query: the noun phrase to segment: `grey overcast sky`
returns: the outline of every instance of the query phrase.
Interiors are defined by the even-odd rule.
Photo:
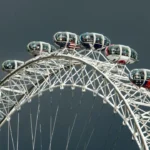
[[[52,43],[52,37],[55,32],[60,31],[68,31],[80,34],[87,31],[92,32],[96,32],[101,33],[109,37],[114,44],[120,44],[129,45],[138,52],[140,61],[137,63],[129,66],[130,69],[135,68],[150,68],[149,64],[150,60],[150,51],[149,47],[150,43],[150,0],[73,0],[8,0],[0,1],[0,65],[4,60],[11,59],[16,59],[25,61],[32,57],[27,53],[26,48],[27,43],[33,40],[39,40],[48,42]],[[123,140],[127,139],[131,138],[129,133],[124,132],[121,137],[124,139],[117,144],[116,149],[121,149],[136,150],[137,148],[136,143],[131,149],[130,142],[124,142]],[[94,137],[93,144],[89,145],[89,150],[96,150],[101,148],[94,145],[99,145],[99,138],[102,139],[104,134],[100,138],[99,136],[102,132]],[[102,118],[105,118],[105,113],[109,112],[110,114],[103,124],[103,127],[100,127],[100,130],[108,132],[104,127],[108,120],[111,120],[111,112],[108,106],[105,110]],[[6,133],[2,131],[0,150],[6,150],[7,141],[2,140]],[[22,143],[23,148],[20,149],[25,150],[30,148]],[[6,74],[0,71],[1,80]],[[42,99],[49,99],[48,94],[44,95]],[[64,99],[68,96],[66,91],[64,95],[63,94]],[[79,90],[76,94],[78,98],[80,95]],[[111,139],[116,138],[116,135],[112,136],[111,134]],[[83,98],[90,99],[88,95]],[[117,128],[119,128],[119,124],[116,123]],[[59,134],[64,134],[61,130]],[[86,105],[85,105],[83,109],[86,109]],[[56,149],[62,149],[61,147]],[[111,130],[116,130],[115,128]]]

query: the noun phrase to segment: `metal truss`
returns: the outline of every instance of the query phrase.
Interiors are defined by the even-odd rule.
[[[65,49],[63,50],[59,50],[50,54],[44,54],[34,58],[28,61],[23,65],[9,74],[2,80],[0,82],[0,128],[5,122],[10,120],[11,116],[15,111],[20,110],[23,104],[31,101],[33,97],[37,95],[41,96],[44,91],[48,90],[51,92],[56,88],[60,88],[62,91],[66,86],[70,86],[73,91],[77,87],[82,89],[83,92],[88,91],[92,92],[94,96],[100,96],[103,100],[104,103],[107,103],[113,107],[114,112],[119,114],[123,121],[123,125],[127,125],[132,134],[132,139],[136,141],[138,145],[140,150],[148,150],[150,146],[150,113],[149,109],[150,105],[150,92],[143,88],[139,88],[132,84],[130,82],[128,78],[129,70],[126,66],[119,65],[110,63],[105,57],[101,51],[88,50],[84,50],[78,51]]]

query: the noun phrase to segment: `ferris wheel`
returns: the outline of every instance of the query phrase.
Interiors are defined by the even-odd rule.
[[[95,33],[85,33],[78,36],[76,34],[69,32],[59,32],[54,35],[54,42],[60,48],[55,48],[55,46],[45,42],[36,41],[29,43],[27,47],[30,54],[36,57],[25,62],[16,60],[11,60],[5,61],[2,65],[2,69],[8,73],[0,82],[0,128],[3,128],[6,122],[8,122],[8,136],[12,137],[13,149],[18,150],[19,132],[19,126],[17,132],[16,147],[13,141],[11,127],[9,122],[15,112],[20,111],[25,103],[30,102],[36,95],[41,96],[43,92],[48,91],[53,92],[54,89],[59,88],[62,90],[67,87],[71,87],[72,92],[77,88],[81,89],[83,93],[87,91],[91,92],[94,97],[99,97],[103,99],[103,103],[109,104],[113,109],[122,119],[123,125],[128,127],[132,135],[132,139],[135,140],[140,150],[149,150],[150,144],[150,113],[149,109],[150,105],[150,90],[149,92],[150,84],[150,71],[146,69],[135,69],[131,71],[127,68],[126,64],[131,64],[138,60],[137,52],[128,46],[116,44],[112,45],[107,37],[101,34]],[[54,119],[53,128],[51,131],[51,138],[49,146],[49,150],[51,150],[51,144],[54,131],[54,127],[56,122],[59,109],[59,105],[58,104]],[[69,140],[77,117],[76,113],[71,127],[66,146],[66,150],[68,150]],[[36,136],[32,136],[33,143],[32,150],[35,149]],[[19,124],[19,116],[18,118],[18,126]],[[87,144],[85,149],[87,148]]]

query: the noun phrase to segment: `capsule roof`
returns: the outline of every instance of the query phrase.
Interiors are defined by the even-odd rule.
[[[55,51],[56,49],[54,46],[48,43],[40,41],[33,41],[29,43],[28,42],[27,49],[29,53],[32,53],[30,54],[37,56],[35,55],[39,55],[44,52],[49,53]]]
[[[136,51],[128,46],[119,44],[114,44],[112,45],[111,45],[105,48],[105,54],[108,59],[113,62],[123,63],[125,64],[129,64],[130,62],[130,64],[135,62],[138,61],[138,55]]]
[[[12,71],[13,70],[18,68],[18,67],[24,63],[23,61],[15,60],[7,60],[3,62],[2,65],[2,70],[8,72]]]
[[[56,45],[62,48],[64,47],[68,47],[69,49],[68,44],[70,43],[74,43],[75,46],[80,44],[79,41],[78,35],[74,33],[70,32],[58,32],[54,34],[53,38]]]
[[[111,43],[110,39],[105,36],[102,34],[91,32],[88,32],[81,34],[79,38],[82,45],[86,47],[87,48],[91,48],[92,46],[96,49],[102,48],[110,45]]]
[[[140,87],[143,87],[150,88],[150,70],[146,69],[135,69],[131,70],[131,71],[129,75],[129,78],[131,82]]]

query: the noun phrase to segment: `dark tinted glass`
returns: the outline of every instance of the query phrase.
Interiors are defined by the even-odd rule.
[[[102,45],[103,43],[103,39],[101,35],[96,35],[96,39],[95,44],[98,44]]]
[[[120,50],[119,46],[109,46],[108,49],[108,54],[111,55],[120,55]]]
[[[72,34],[69,34],[69,42],[71,42],[75,43],[76,39],[76,36]]]
[[[43,44],[43,51],[45,52],[49,52],[49,45],[47,44]]]
[[[132,71],[131,72],[131,81],[138,86],[142,86],[144,83],[145,82],[144,79],[145,73],[144,75],[144,70],[140,69],[136,69]]]
[[[36,43],[31,43],[29,46],[30,50],[35,50],[40,51],[40,43],[38,43],[34,42]]]
[[[17,67],[18,67],[24,63],[18,62],[17,63]]]
[[[94,38],[93,34],[89,33],[84,33],[86,34],[81,35],[81,41],[84,42],[93,43],[94,39]]]
[[[138,59],[138,55],[135,50],[131,49],[131,58],[136,59]]]
[[[126,47],[122,47],[122,55],[125,56],[129,56],[129,49]]]
[[[67,34],[65,33],[59,33],[55,35],[56,40],[59,42],[67,42]]]
[[[56,50],[56,49],[52,44],[51,46],[51,50],[52,52]]]
[[[6,61],[4,64],[4,69],[15,69],[15,62],[13,61]]]
[[[145,72],[147,73],[147,80],[150,80],[150,71]]]
[[[104,46],[108,46],[112,43],[111,42],[108,38],[104,36]]]

